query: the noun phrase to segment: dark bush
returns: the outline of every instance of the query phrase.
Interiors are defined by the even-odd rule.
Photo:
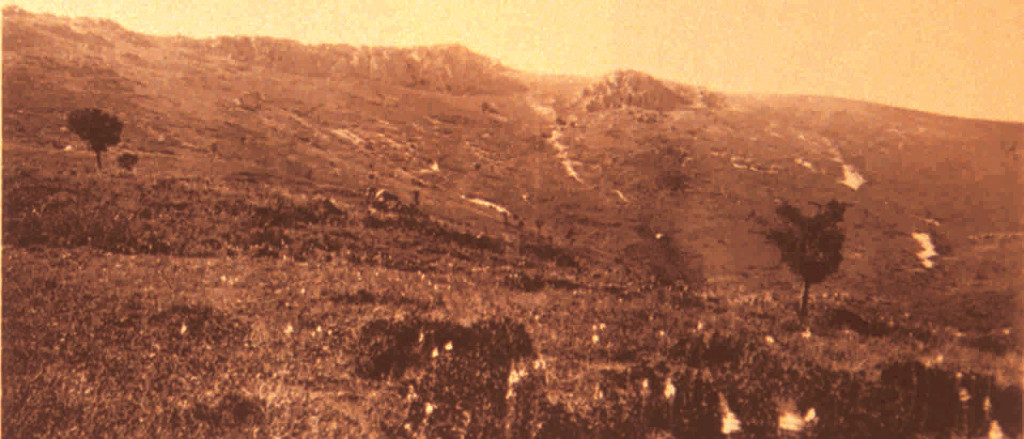
[[[845,328],[866,336],[884,336],[890,334],[894,329],[892,325],[888,322],[874,319],[869,320],[862,317],[858,314],[846,308],[834,308],[829,311],[824,320],[824,325],[829,328],[837,329],[841,329]]]
[[[138,164],[139,160],[138,156],[134,154],[128,153],[124,153],[117,157],[117,162],[119,166],[123,169],[130,171]]]
[[[356,372],[371,379],[398,378],[407,383],[409,405],[405,421],[393,431],[403,434],[417,433],[429,437],[496,437],[503,434],[511,408],[508,398],[509,376],[513,363],[536,356],[531,339],[522,325],[506,320],[483,321],[467,327],[446,322],[377,320],[364,325],[354,343],[353,349],[357,355]]]
[[[205,423],[211,427],[213,431],[222,433],[226,430],[260,425],[265,422],[265,403],[258,398],[246,396],[238,393],[229,393],[222,397],[218,403],[213,406],[198,402],[192,410],[192,417],[198,421]]]

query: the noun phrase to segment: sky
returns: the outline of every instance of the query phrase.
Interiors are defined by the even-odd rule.
[[[640,70],[661,78],[729,92],[829,95],[959,116],[1024,122],[1024,0],[740,0],[732,1],[588,0],[494,0],[488,1],[422,0],[234,0],[2,0],[30,11],[114,19],[128,29],[151,34],[202,37],[224,35],[260,35],[293,39],[308,43],[342,43],[354,45],[408,46],[459,43],[514,68],[528,71],[599,76],[621,68]]]

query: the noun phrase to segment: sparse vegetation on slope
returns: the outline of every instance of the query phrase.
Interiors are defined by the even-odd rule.
[[[1024,135],[1021,124],[968,121],[828,98],[726,96],[720,107],[714,93],[628,71],[602,80],[524,74],[459,47],[394,49],[317,46],[264,38],[189,39],[142,36],[108,21],[36,15],[8,7],[3,12],[3,437],[803,437],[936,437],[1021,436],[1021,363],[1019,206],[1004,192],[1021,174],[1000,143]],[[790,293],[794,282],[759,224],[781,201],[813,198],[852,204],[842,215],[845,240],[827,259],[844,263],[807,295],[805,320]],[[69,111],[94,106],[122,118],[121,145],[139,160],[131,172],[95,172],[91,155],[64,127]],[[922,266],[912,234],[928,232],[935,247],[934,267]],[[855,190],[840,183],[846,164],[870,182]],[[589,112],[577,105],[586,88],[594,105]],[[566,162],[579,178],[568,181]]]

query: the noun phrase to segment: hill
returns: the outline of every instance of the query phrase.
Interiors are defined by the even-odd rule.
[[[1024,124],[961,119],[839,98],[724,94],[627,70],[594,79],[518,72],[460,46],[393,48],[311,45],[260,37],[156,37],[132,32],[110,21],[34,14],[6,7],[3,18],[3,406],[5,435],[92,436],[101,432],[135,437],[245,434],[559,437],[718,434],[730,412],[753,437],[790,434],[779,416],[798,412],[804,434],[815,437],[941,434],[957,429],[988,433],[992,420],[1008,435],[1020,434],[1019,404],[1024,218],[1021,167]],[[782,201],[803,207],[835,199],[848,204],[841,272],[813,289],[811,322],[796,321],[799,280],[782,266],[777,249],[764,237]],[[98,172],[86,144],[63,128],[70,110],[99,107],[125,121],[122,141],[107,156],[130,152],[141,158],[136,169]],[[948,426],[938,419],[960,390],[959,371],[977,404]],[[930,380],[941,382],[933,400],[908,397]]]

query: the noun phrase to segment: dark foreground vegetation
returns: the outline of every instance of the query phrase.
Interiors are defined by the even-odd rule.
[[[1020,435],[1021,391],[999,359],[1018,351],[1009,335],[985,334],[993,348],[978,358],[975,333],[963,340],[938,327],[891,315],[866,316],[850,310],[857,302],[825,295],[810,307],[816,317],[805,327],[796,318],[793,306],[768,297],[734,296],[707,287],[700,294],[662,284],[643,284],[652,275],[603,272],[582,256],[538,238],[536,244],[520,246],[482,234],[465,233],[395,198],[388,203],[357,193],[287,193],[256,199],[249,184],[188,179],[141,179],[104,176],[74,178],[5,173],[3,354],[5,437],[329,436],[566,438],[571,437],[757,437],[973,437],[987,435],[994,421],[1008,438]],[[947,362],[913,353],[942,351],[951,357]]]
[[[513,317],[486,317],[486,311],[466,324],[456,323],[454,311],[466,307],[434,298],[405,296],[406,279],[380,283],[391,287],[381,291],[335,291],[317,274],[268,260],[239,261],[171,260],[161,257],[110,256],[83,250],[5,251],[4,391],[5,437],[118,437],[324,435],[411,437],[550,438],[591,437],[720,437],[731,412],[741,437],[974,437],[986,435],[995,420],[1008,438],[1020,435],[1021,388],[999,382],[992,376],[910,361],[888,361],[860,370],[836,368],[780,348],[786,344],[799,353],[803,336],[779,328],[776,342],[748,329],[693,327],[671,335],[657,335],[653,328],[679,323],[634,300],[623,305],[627,316],[648,308],[654,318],[647,323],[608,320],[588,328],[574,328],[568,309],[532,310],[541,318],[529,319],[526,305],[507,310]],[[839,332],[827,342],[852,343],[862,336]],[[341,275],[353,279],[379,272],[349,268]],[[55,275],[34,265],[42,263],[77,274]],[[156,283],[159,295],[144,286],[150,276],[169,276]],[[189,289],[219,283],[208,295],[195,295]],[[701,315],[700,304],[679,311]],[[781,423],[785,416],[801,419],[796,425]],[[251,273],[231,286],[237,272]],[[284,285],[306,285],[304,293]]]

